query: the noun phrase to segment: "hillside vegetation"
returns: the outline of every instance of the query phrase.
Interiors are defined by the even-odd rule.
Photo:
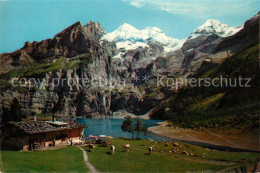
[[[171,120],[173,125],[186,128],[220,128],[225,127],[225,129],[239,129],[243,132],[248,132],[251,134],[257,134],[257,130],[259,125],[260,101],[259,81],[260,77],[259,64],[259,45],[255,45],[232,56],[226,59],[223,63],[219,64],[214,68],[207,71],[199,75],[195,75],[196,78],[209,78],[211,79],[222,76],[224,78],[237,79],[241,76],[243,78],[251,78],[250,87],[227,87],[224,85],[221,87],[207,87],[203,85],[200,87],[187,87],[183,89],[175,96],[162,103],[151,115],[152,118],[157,118]]]
[[[10,72],[6,73],[0,75],[0,79],[8,79],[16,77],[31,77],[40,76],[45,74],[49,72],[53,72],[59,70],[67,70],[79,67],[83,65],[89,64],[92,60],[92,58],[91,54],[82,54],[84,55],[73,57],[74,58],[61,57],[50,63],[51,62],[47,63],[38,64],[34,66],[23,67],[9,71]]]

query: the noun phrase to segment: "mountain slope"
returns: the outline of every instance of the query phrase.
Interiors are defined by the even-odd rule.
[[[216,64],[209,69],[200,74],[196,77],[213,79],[222,77],[232,81],[233,85],[235,80],[237,80],[235,87],[227,86],[224,80],[223,87],[206,87],[206,82],[201,86],[183,88],[177,95],[162,103],[159,107],[155,109],[151,115],[152,118],[171,119],[176,126],[188,128],[217,128],[221,129],[234,128],[242,129],[244,131],[256,134],[258,129],[259,119],[258,120],[260,101],[259,82],[260,70],[258,64],[259,48],[259,44],[258,44],[245,50],[238,52],[220,64]],[[239,86],[238,81],[239,77],[244,78],[249,78],[251,79],[249,83],[250,87],[243,87]],[[200,68],[203,69],[207,63],[205,61]],[[245,81],[241,82],[244,86]]]
[[[187,76],[194,73],[199,67],[204,60],[209,59],[215,62],[222,61],[222,59],[226,57],[226,54],[224,50],[215,51],[219,44],[224,40],[230,36],[237,33],[238,32],[242,29],[243,31],[243,27],[237,26],[239,27],[231,27],[225,24],[223,24],[218,20],[212,19],[208,19],[204,24],[199,27],[193,32],[191,34],[188,38],[184,43],[181,49],[184,55],[182,66],[185,76]],[[226,48],[229,49],[229,47]]]
[[[222,41],[214,51],[214,52],[223,51],[223,50],[226,51],[228,47],[230,52],[236,52],[242,49],[247,48],[258,43],[259,43],[260,36],[259,33],[259,28],[260,12],[258,12],[258,14],[253,17],[245,22],[244,27],[244,28],[234,35],[229,37]]]
[[[202,62],[198,70],[192,75],[189,77],[202,78],[210,78],[211,80],[216,77],[226,77],[231,79],[250,78],[250,87],[204,87],[189,87],[182,90],[175,96],[161,104],[150,116],[154,118],[171,119],[179,126],[196,128],[203,127],[214,127],[217,123],[217,126],[225,126],[233,122],[232,126],[240,125],[246,128],[246,123],[248,123],[249,129],[256,131],[259,122],[258,113],[259,115],[260,94],[258,89],[260,85],[259,80],[260,73],[259,64],[259,26],[260,12],[256,16],[245,22],[243,29],[234,35],[222,39],[217,42],[208,57],[215,56],[224,52],[224,56],[225,58],[220,61],[214,61],[214,59],[207,59]],[[232,53],[226,53],[230,51]]]

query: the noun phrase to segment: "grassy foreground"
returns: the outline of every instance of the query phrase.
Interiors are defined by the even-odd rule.
[[[73,146],[73,147],[68,146],[64,148],[55,150],[41,151],[26,152],[14,151],[0,151],[0,171],[5,172],[86,172],[87,169],[84,163],[83,158],[82,151],[77,148]]]
[[[259,153],[235,152],[226,152],[222,151],[210,150],[203,148],[187,144],[181,143],[181,146],[173,147],[172,142],[168,142],[168,146],[165,146],[162,142],[156,144],[152,141],[138,140],[134,140],[114,139],[109,141],[116,147],[116,151],[114,155],[110,155],[110,149],[107,147],[103,147],[99,146],[93,151],[88,153],[90,161],[96,168],[102,172],[175,172],[198,171],[213,170],[211,171],[230,170],[242,170],[253,171],[255,165],[258,157],[259,157]],[[155,152],[148,156],[148,147],[154,144],[157,147]],[[129,152],[124,152],[124,150],[121,146],[125,144],[130,144],[131,148]],[[189,153],[192,153],[196,156],[188,156],[181,153],[185,150]],[[174,148],[179,149],[177,153],[168,152]],[[202,158],[204,152],[206,159]],[[88,151],[88,147],[84,148]]]
[[[154,143],[156,142],[145,140],[136,140],[115,139],[108,141],[112,144],[116,146],[116,151],[114,155],[110,155],[110,148],[108,147],[97,146],[94,151],[88,153],[90,162],[101,172],[178,172],[197,171],[199,172],[208,170],[215,171],[225,170],[226,171],[244,171],[253,172],[259,156],[259,153],[244,152],[228,152],[211,150],[188,144],[180,143],[180,146],[173,146],[171,141],[166,145],[162,142]],[[41,151],[26,152],[16,151],[1,151],[0,164],[0,171],[5,172],[86,172],[88,171],[84,163],[82,155],[82,151],[75,147],[68,146],[60,149]],[[148,152],[148,147],[152,145],[156,145],[156,151],[149,155]],[[131,148],[129,152],[125,152],[121,145],[130,144]],[[181,153],[184,151],[195,154],[193,156],[188,156]],[[179,150],[175,153],[168,152],[174,148]],[[206,158],[201,158],[203,154]],[[88,147],[84,147],[88,151]]]

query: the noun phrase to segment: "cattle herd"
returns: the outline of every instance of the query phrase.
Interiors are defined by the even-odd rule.
[[[113,145],[110,143],[105,143],[106,144],[105,146],[109,147],[111,152],[110,151],[111,155],[113,155],[115,154],[115,149],[116,149],[115,145]],[[156,150],[156,146],[155,145],[151,145],[153,146],[148,147],[148,154],[150,155]],[[122,149],[123,148],[125,152],[129,152],[130,150],[130,144],[124,144],[126,145],[122,145]],[[89,151],[94,151],[95,147],[96,147],[95,144],[91,143],[89,143],[88,146],[89,147]],[[189,153],[184,150],[182,153],[183,154],[190,156],[194,156],[194,154],[193,153]],[[179,152],[179,149],[175,148],[170,151],[170,152],[174,153]],[[181,146],[178,143],[174,142],[173,142],[172,146]],[[164,141],[166,142],[163,143],[165,147],[168,146],[168,142]],[[202,158],[205,158],[205,154],[203,152]],[[157,143],[156,141],[152,141],[156,144]],[[104,144],[104,143],[101,142],[101,144],[105,145]]]
[[[130,150],[130,144],[126,144],[121,147],[123,147],[125,152],[129,152]],[[89,145],[88,143],[89,151],[94,151],[95,147],[96,148],[95,144],[89,143]],[[155,148],[157,148],[153,145],[149,147],[148,150],[149,154],[151,154],[154,150],[155,152]],[[115,146],[110,144],[111,143],[107,144],[110,145],[111,154],[113,155],[115,152]]]

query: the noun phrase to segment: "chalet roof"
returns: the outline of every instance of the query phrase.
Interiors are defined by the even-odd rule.
[[[67,122],[55,121],[46,121],[47,123],[57,126],[66,126],[69,124]]]
[[[42,121],[38,121],[20,122],[16,122],[12,121],[7,124],[17,127],[21,130],[22,130],[26,133],[31,134],[42,133],[56,131],[61,130],[72,129],[83,128],[87,128],[87,126],[76,121],[67,121],[63,123],[68,125],[64,126],[57,126],[57,125]]]

